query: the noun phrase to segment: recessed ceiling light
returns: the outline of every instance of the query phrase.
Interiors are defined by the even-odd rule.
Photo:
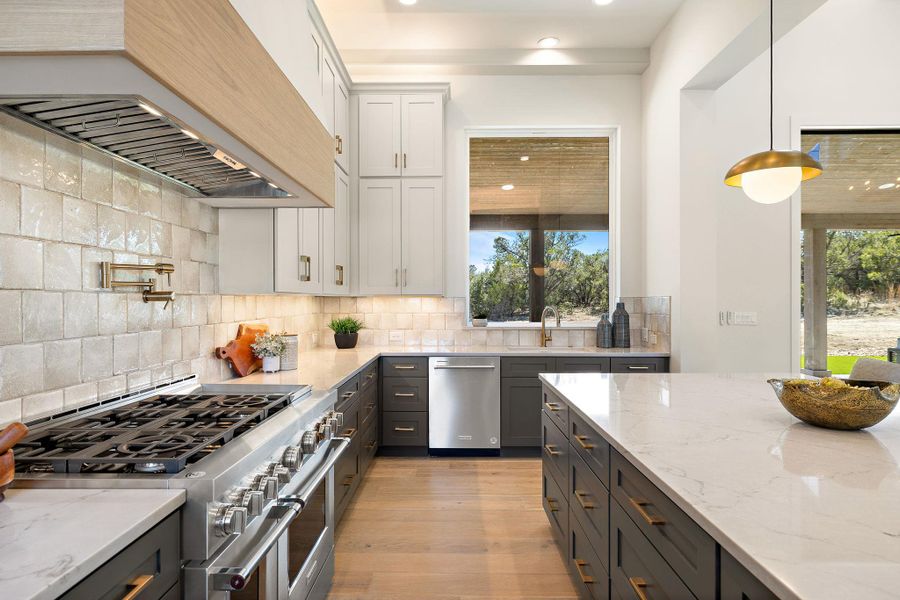
[[[181,129],[181,132],[185,135],[193,139],[199,139],[199,136],[198,136],[194,133],[190,131],[185,129]]]
[[[154,116],[161,117],[162,113],[149,105],[142,102],[137,103],[141,109]]]
[[[891,189],[891,188],[895,187],[895,184],[891,183],[886,183],[879,186],[878,185],[878,189],[883,190]]]
[[[538,46],[542,48],[551,48],[556,47],[559,43],[559,39],[555,37],[546,37],[538,40]]]
[[[501,186],[501,188],[502,190],[507,191],[513,190],[515,186],[512,184],[505,184]]]
[[[409,6],[416,4],[417,0],[399,0],[400,4],[404,5]]]
[[[594,4],[599,6],[603,6],[611,4],[614,0],[593,0]]]
[[[526,155],[520,157],[520,161],[525,162],[531,159],[530,158],[530,157]]]
[[[854,186],[852,185],[848,187],[848,191],[852,191],[854,190]]]
[[[865,181],[864,185],[869,186],[871,184],[871,180],[866,180],[868,181]]]

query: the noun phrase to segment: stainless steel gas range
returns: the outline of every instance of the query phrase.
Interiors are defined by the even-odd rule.
[[[182,513],[183,597],[187,599],[260,599],[299,600],[324,597],[330,587],[334,566],[334,495],[333,466],[350,442],[332,435],[342,424],[342,415],[333,411],[335,394],[313,393],[309,386],[218,384],[199,384],[195,375],[185,379],[30,424],[32,433],[15,447],[17,487],[165,488],[184,489],[188,497]]]

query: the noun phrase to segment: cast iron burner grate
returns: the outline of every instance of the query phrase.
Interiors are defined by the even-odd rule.
[[[16,470],[22,472],[86,473],[177,473],[254,427],[289,404],[291,395],[262,395],[254,394],[232,395],[194,394],[156,396],[133,404],[84,417],[29,436],[15,446]]]

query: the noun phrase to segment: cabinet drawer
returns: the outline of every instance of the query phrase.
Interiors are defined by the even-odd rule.
[[[352,439],[357,437],[360,429],[359,418],[359,408],[360,404],[359,399],[352,400],[343,406],[341,412],[343,415],[343,424],[337,434],[343,437],[348,437]]]
[[[347,404],[357,398],[359,393],[359,375],[353,377],[338,388],[337,394],[337,398],[335,402],[335,410],[338,412],[343,412]]]
[[[716,545],[713,539],[640,472],[614,449],[611,453],[611,493],[634,523],[694,594],[702,600],[714,599],[716,591]]]
[[[581,596],[595,600],[607,600],[609,596],[609,581],[606,569],[607,565],[598,555],[595,547],[571,510],[572,505],[570,503],[568,554],[568,566],[573,575]]]
[[[610,371],[610,359],[598,357],[561,357],[556,360],[556,372],[561,373],[583,373],[588,372],[599,373],[606,373]]]
[[[660,372],[658,373],[668,372],[668,359],[659,357],[658,358],[646,357],[637,357],[633,358],[611,358],[611,372],[616,373],[644,373],[649,372],[653,373]]]
[[[551,472],[545,458],[542,473],[542,505],[551,524],[551,528],[554,538],[565,556],[567,552],[568,512],[568,505],[566,497]]]
[[[383,412],[383,418],[382,443],[386,446],[427,446],[427,412]]]
[[[376,422],[372,422],[371,426],[366,429],[360,438],[359,463],[360,477],[364,476],[368,469],[371,462],[376,454],[378,445],[378,431]]]
[[[655,600],[685,600],[695,598],[667,563],[625,513],[616,501],[611,503],[610,520],[612,534],[610,575],[614,589],[621,598],[645,598]],[[714,588],[715,578],[714,572],[712,582]]]
[[[720,547],[720,600],[777,600],[777,596],[758,580],[742,565],[726,551]]]
[[[569,440],[576,453],[585,461],[587,465],[597,476],[606,488],[609,489],[610,466],[610,447],[607,441],[574,412],[569,413]]]
[[[501,377],[537,378],[538,374],[545,373],[554,372],[556,360],[554,357],[524,357],[505,357],[501,358]]]
[[[551,417],[551,418],[563,432],[568,432],[568,407],[566,403],[545,386],[542,391],[543,401],[543,412]]]
[[[422,377],[427,378],[428,374],[428,357],[384,357],[382,360],[382,376],[387,377],[399,376],[406,377]]]
[[[378,409],[378,393],[377,386],[373,386],[362,391],[359,403],[359,426],[360,430],[365,430],[377,421]]]
[[[593,547],[604,570],[609,571],[609,493],[600,481],[577,454],[572,453],[569,460],[569,498],[570,513],[579,521],[584,533]]]
[[[428,378],[390,377],[383,380],[381,388],[383,411],[405,411],[409,412],[428,411]]]
[[[334,467],[334,492],[335,498],[334,502],[336,517],[339,521],[358,483],[359,473],[359,437],[357,437],[344,452]]]
[[[568,490],[568,461],[569,445],[565,435],[550,418],[545,411],[542,415],[542,453],[545,463],[549,465],[560,488],[564,490]]]
[[[170,589],[178,583],[181,569],[180,548],[180,512],[175,512],[139,538],[60,597],[63,600],[119,600],[134,590],[137,584],[151,578],[138,597],[146,600],[163,598]]]
[[[360,390],[364,391],[374,386],[378,380],[378,361],[376,360],[365,367],[360,375]]]

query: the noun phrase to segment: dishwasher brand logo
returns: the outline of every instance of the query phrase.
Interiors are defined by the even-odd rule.
[[[470,441],[474,438],[470,435],[458,435],[457,438],[462,441]]]
[[[490,440],[490,444],[493,445],[497,445],[498,443],[498,439],[495,437],[491,437]]]

